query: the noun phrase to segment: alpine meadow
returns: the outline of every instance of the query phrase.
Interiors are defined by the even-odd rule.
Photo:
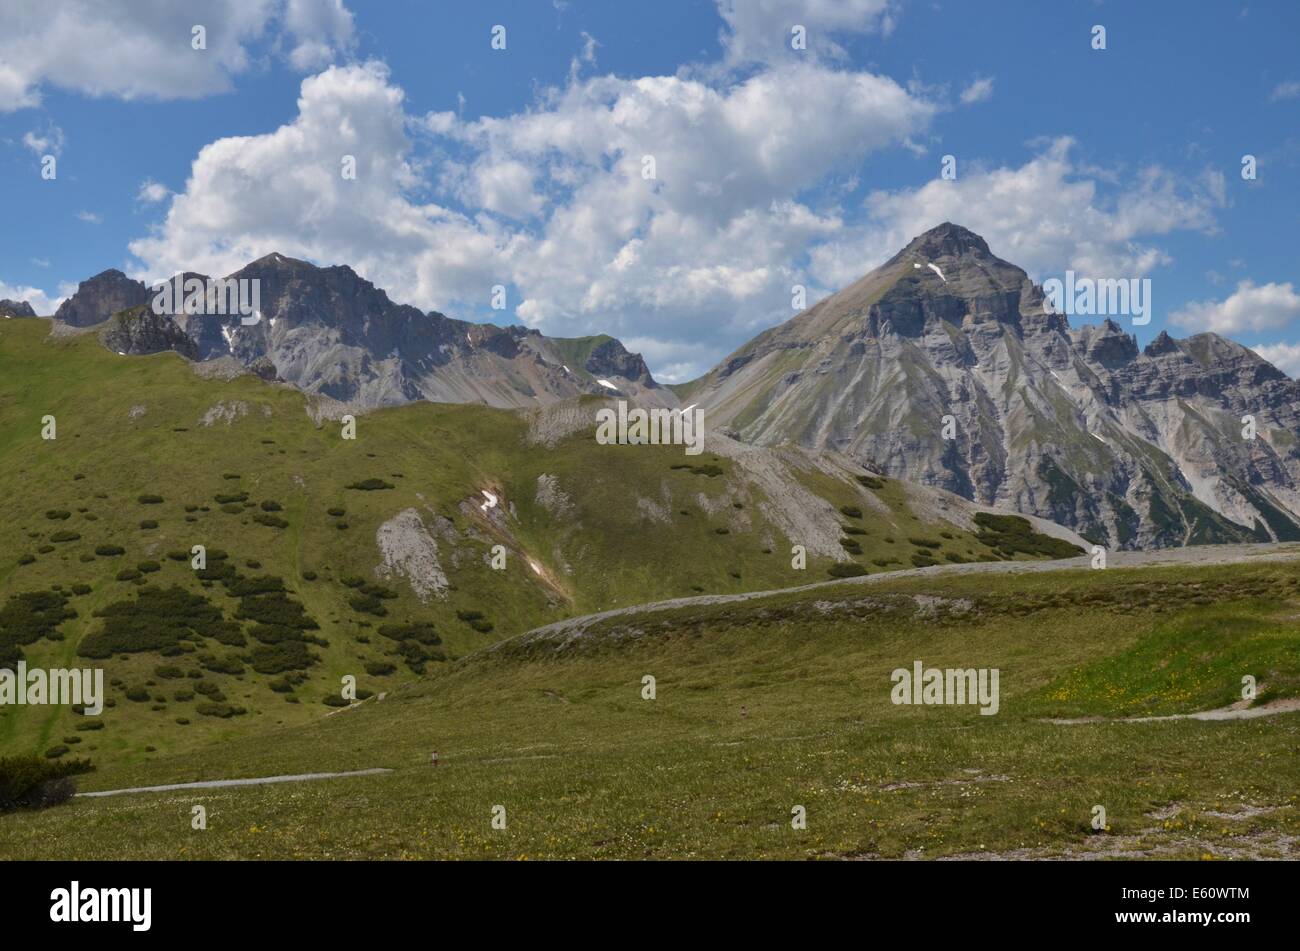
[[[292,902],[419,908],[432,884],[402,860],[859,861],[849,886],[910,919],[943,895],[949,916],[994,913],[1013,934],[1033,907],[1088,927],[1173,922],[1238,937],[1285,904],[1267,862],[1300,859],[1300,317],[1295,242],[1300,13],[1291,5],[918,4],[912,0],[670,0],[665,4],[376,3],[366,0],[48,1],[0,11],[0,178],[8,212],[0,259],[0,846],[16,920],[129,932],[245,929]],[[253,903],[220,922],[185,910],[237,860]],[[583,887],[567,873],[525,887],[539,904]],[[374,863],[361,884],[342,885],[329,860]]]

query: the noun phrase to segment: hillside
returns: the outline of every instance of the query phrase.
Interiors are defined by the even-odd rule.
[[[955,496],[876,477],[848,460],[794,449],[764,450],[710,437],[700,457],[670,446],[601,446],[591,437],[598,400],[573,401],[530,413],[422,402],[360,416],[354,440],[343,440],[336,407],[251,374],[207,380],[174,352],[124,358],[101,346],[96,333],[53,337],[48,320],[13,320],[0,324],[0,655],[53,667],[104,666],[111,704],[94,729],[70,709],[10,706],[0,711],[0,750],[90,755],[99,765],[128,762],[320,718],[340,699],[342,677],[355,676],[360,696],[382,693],[486,644],[563,617],[675,596],[768,589],[846,574],[969,560],[1035,558],[1074,553],[1073,536],[1054,526],[986,514]],[[206,567],[195,571],[190,554],[196,544],[206,548]],[[806,568],[791,567],[795,545],[806,548]],[[41,439],[46,416],[54,416],[56,439]],[[506,567],[491,567],[500,544]]]

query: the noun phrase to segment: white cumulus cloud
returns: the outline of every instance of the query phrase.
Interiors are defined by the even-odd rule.
[[[994,79],[983,76],[972,81],[960,94],[960,101],[967,105],[985,101],[992,97],[994,85]]]
[[[1280,343],[1254,346],[1252,349],[1263,358],[1293,378],[1300,378],[1300,344]]]
[[[896,4],[890,0],[717,0],[718,11],[726,25],[720,37],[728,63],[767,62],[790,57],[841,57],[844,51],[832,38],[837,34],[889,33],[892,29],[897,15]],[[796,26],[805,28],[807,49],[799,52],[792,47],[793,31]]]
[[[1300,298],[1290,282],[1257,285],[1248,279],[1239,282],[1234,293],[1224,299],[1190,303],[1172,315],[1170,320],[1178,326],[1199,331],[1212,331],[1221,334],[1273,330],[1287,326],[1300,318]]]
[[[41,289],[29,286],[15,286],[0,280],[0,299],[12,300],[16,302],[28,301],[38,316],[51,316],[63,300],[63,296],[51,296]]]
[[[885,261],[914,237],[944,220],[960,224],[984,236],[994,254],[1023,267],[1038,281],[1070,267],[1084,277],[1131,277],[1145,275],[1171,259],[1149,239],[1178,230],[1212,231],[1215,226],[1214,211],[1224,204],[1222,175],[1210,172],[1188,184],[1166,169],[1152,167],[1142,170],[1128,187],[1109,195],[1093,170],[1073,160],[1074,140],[1061,136],[1020,167],[980,168],[971,163],[959,167],[957,181],[936,179],[918,188],[872,192],[866,200],[867,220],[854,229],[812,250],[812,273],[828,286],[843,286]]]
[[[233,77],[248,70],[258,56],[254,45],[263,39],[284,47],[291,63],[304,71],[322,66],[351,46],[353,36],[351,15],[336,0],[66,0],[6,0],[0,15],[0,112],[39,105],[45,84],[88,95],[133,99],[187,99],[228,91]],[[192,49],[193,27],[204,27],[206,49]]]

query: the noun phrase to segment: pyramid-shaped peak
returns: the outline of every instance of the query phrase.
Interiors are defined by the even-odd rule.
[[[987,256],[991,254],[988,244],[981,236],[966,228],[950,222],[944,222],[913,239],[905,248],[905,252],[932,258],[947,256],[958,257],[971,254],[979,256]]]
[[[244,269],[251,268],[265,269],[270,268],[298,268],[305,267],[312,268],[316,267],[308,262],[293,258],[278,252],[271,252],[246,265]]]

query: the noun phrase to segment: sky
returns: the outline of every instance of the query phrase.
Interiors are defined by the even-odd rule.
[[[112,266],[150,283],[184,270],[222,276],[273,250],[323,265],[348,264],[399,302],[465,319],[527,325],[555,337],[608,332],[642,355],[661,382],[695,378],[760,331],[790,318],[796,285],[813,301],[851,283],[933,225],[952,220],[985,236],[994,252],[1034,277],[1150,278],[1151,322],[1116,316],[1145,344],[1163,329],[1179,337],[1211,329],[1252,347],[1293,376],[1300,376],[1300,71],[1300,5],[1293,0],[1218,2],[807,0],[474,0],[5,0],[0,20],[0,298],[27,299],[44,315],[88,277]],[[494,288],[505,287],[505,308],[492,309]]]

